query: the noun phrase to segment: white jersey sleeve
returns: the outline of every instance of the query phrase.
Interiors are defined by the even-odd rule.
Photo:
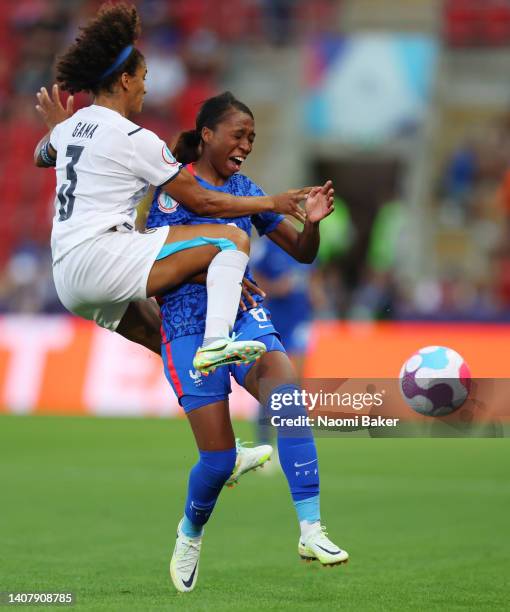
[[[155,186],[160,186],[170,181],[180,170],[181,164],[176,161],[165,142],[158,137],[155,133],[145,129],[140,129],[131,135],[130,140],[132,144],[132,153],[129,163],[129,168],[135,176],[140,176]]]
[[[60,128],[61,124],[57,124],[53,129],[50,135],[49,141],[51,146],[52,146],[55,151],[58,151],[58,143],[60,131]]]

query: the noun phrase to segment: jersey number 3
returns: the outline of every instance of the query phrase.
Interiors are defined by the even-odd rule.
[[[66,152],[66,157],[70,157],[71,161],[66,166],[66,177],[69,183],[64,183],[60,188],[58,194],[58,199],[60,203],[58,221],[64,221],[70,218],[73,211],[75,199],[74,193],[77,182],[77,176],[75,166],[83,153],[84,147],[75,145],[68,145]]]

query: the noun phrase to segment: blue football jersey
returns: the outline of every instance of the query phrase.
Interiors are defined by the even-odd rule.
[[[154,194],[147,222],[147,228],[171,225],[197,225],[207,223],[222,224],[233,223],[251,236],[251,228],[253,224],[260,236],[272,232],[285,217],[275,213],[264,213],[234,218],[212,218],[198,216],[173,199],[159,187]],[[164,331],[168,341],[183,336],[204,333],[207,299],[206,286],[194,283],[184,283],[175,290],[166,294],[159,299]],[[233,174],[222,187],[213,186],[198,176],[194,177],[205,188],[223,192],[237,196],[262,196],[266,194],[251,179],[241,174]],[[255,283],[248,266],[245,276]],[[253,296],[259,304],[262,300],[261,296]]]

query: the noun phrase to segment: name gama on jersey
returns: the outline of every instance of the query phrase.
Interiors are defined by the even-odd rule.
[[[75,247],[104,233],[117,226],[133,227],[136,216],[136,206],[146,193],[150,185],[161,186],[170,180],[178,173],[181,166],[174,158],[163,140],[151,131],[142,128],[111,109],[96,105],[92,105],[78,111],[70,118],[55,127],[50,136],[50,143],[57,152],[56,169],[56,194],[51,243],[54,263],[59,260]]]

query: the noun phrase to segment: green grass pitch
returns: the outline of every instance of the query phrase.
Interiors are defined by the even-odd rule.
[[[318,443],[322,478],[322,516],[332,538],[351,553],[350,564],[330,569],[301,562],[297,555],[297,523],[283,475],[248,474],[234,490],[224,490],[205,535],[198,586],[192,594],[176,594],[167,574],[177,521],[181,516],[188,470],[197,457],[187,423],[181,420],[111,419],[1,416],[0,420],[1,477],[0,564],[0,591],[75,591],[77,610],[202,610],[206,611],[283,610],[508,610],[505,582],[510,574],[509,482],[510,444],[507,439],[371,439],[363,436],[320,439]],[[253,439],[250,423],[239,423],[236,430],[245,439]]]

